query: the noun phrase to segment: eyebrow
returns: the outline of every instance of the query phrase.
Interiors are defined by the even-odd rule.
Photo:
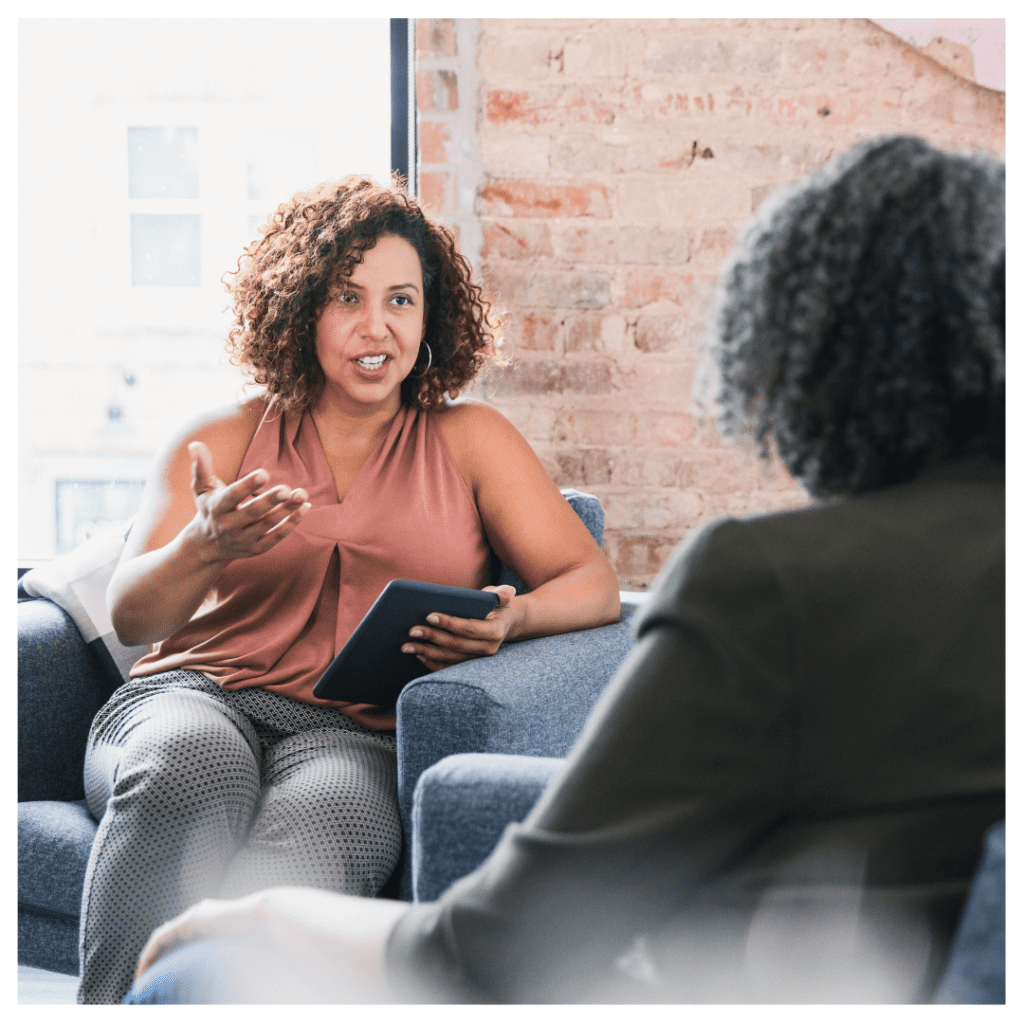
[[[415,284],[411,282],[390,286],[387,291],[392,292],[407,289],[411,289],[419,292],[420,288]],[[351,288],[357,290],[365,290],[365,286],[360,285],[350,280],[343,282],[343,287]]]

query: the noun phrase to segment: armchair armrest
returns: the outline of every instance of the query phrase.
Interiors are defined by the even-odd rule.
[[[554,757],[564,757],[579,734],[593,706],[630,649],[633,640],[632,615],[637,605],[624,601],[621,622],[589,630],[527,640],[505,646],[493,657],[465,662],[411,681],[398,700],[399,799],[404,821],[411,815],[413,790],[424,769],[454,753],[481,752]]]

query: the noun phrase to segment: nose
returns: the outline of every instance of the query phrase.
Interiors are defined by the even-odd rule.
[[[368,338],[379,341],[383,340],[388,336],[389,330],[384,310],[376,303],[367,303],[366,314],[363,324],[363,334]]]

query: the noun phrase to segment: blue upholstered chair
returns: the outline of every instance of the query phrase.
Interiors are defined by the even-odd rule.
[[[50,600],[33,599],[19,586],[19,963],[72,975],[78,974],[78,927],[84,873],[97,826],[84,801],[82,774],[85,745],[92,718],[122,679],[99,637],[84,637],[69,615]],[[415,680],[404,692],[398,704],[398,774],[406,851],[417,847],[412,816],[416,783],[423,771],[449,755],[480,751],[496,754],[561,758],[567,753],[593,705],[629,649],[632,639],[630,617],[636,606],[627,599],[621,623],[583,632],[525,641],[505,647],[495,657],[466,663]],[[563,493],[600,544],[603,532],[603,511],[595,497],[570,490]],[[412,898],[412,858],[406,855],[391,891]],[[503,567],[497,583],[511,582],[522,591],[522,582]],[[509,808],[507,822],[519,815],[519,806]]]

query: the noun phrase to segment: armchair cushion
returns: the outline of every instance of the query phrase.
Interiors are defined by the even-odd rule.
[[[413,845],[412,850],[413,896],[414,902],[427,902],[439,898],[451,884],[474,870],[489,856],[509,824],[524,820],[548,784],[565,762],[562,758],[540,757],[500,754],[461,754],[448,757],[427,769],[416,784],[413,801]]]

